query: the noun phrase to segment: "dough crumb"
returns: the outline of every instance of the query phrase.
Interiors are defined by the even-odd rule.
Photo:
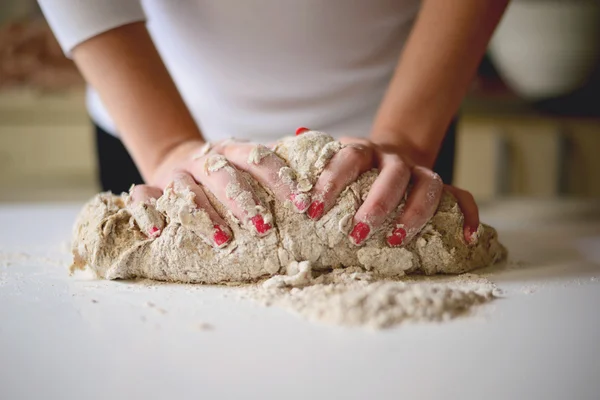
[[[214,330],[214,326],[210,324],[205,322],[200,322],[202,323],[197,324],[196,328],[201,331],[209,331]]]

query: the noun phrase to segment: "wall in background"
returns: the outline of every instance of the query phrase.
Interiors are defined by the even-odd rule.
[[[85,109],[83,89],[77,89],[62,93],[43,93],[38,91],[22,89],[0,90],[0,188],[0,201],[77,200],[85,199],[97,191],[94,147],[91,124]]]

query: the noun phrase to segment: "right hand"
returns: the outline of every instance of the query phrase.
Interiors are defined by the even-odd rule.
[[[212,228],[202,232],[204,241],[218,248],[225,246],[232,239],[232,233],[226,222],[213,207],[207,197],[205,191],[210,191],[221,203],[226,206],[242,225],[259,236],[266,236],[272,229],[272,217],[240,171],[245,171],[251,175],[263,186],[268,188],[280,202],[291,201],[298,213],[304,213],[310,204],[310,199],[296,189],[295,182],[285,183],[279,178],[279,170],[286,166],[286,162],[266,147],[255,143],[227,140],[211,145],[199,140],[190,140],[181,144],[169,152],[151,176],[149,184],[133,186],[127,206],[131,209],[143,205],[142,212],[157,215],[152,200],[160,197],[168,187],[176,193],[190,190],[194,195],[194,199],[197,209],[204,210],[210,219]],[[149,237],[159,236],[163,227],[147,222],[157,218],[136,217],[139,228]],[[262,156],[249,159],[258,145]]]

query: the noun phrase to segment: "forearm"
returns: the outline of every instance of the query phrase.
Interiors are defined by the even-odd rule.
[[[375,120],[371,138],[378,143],[406,147],[416,163],[432,168],[447,127],[459,108],[470,82],[485,51],[489,40],[509,0],[461,0],[456,2],[444,0],[424,0],[422,7]]]
[[[79,44],[73,51],[73,58],[88,83],[97,90],[115,123],[124,142],[146,181],[150,181],[156,168],[170,151],[185,142],[192,140],[201,141],[202,137],[196,124],[186,106],[159,55],[143,23],[140,22],[122,26],[108,31]]]

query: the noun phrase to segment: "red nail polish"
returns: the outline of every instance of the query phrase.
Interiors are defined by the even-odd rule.
[[[468,244],[474,244],[476,238],[475,236],[477,231],[476,227],[475,229],[471,227],[467,227],[466,232],[467,230],[467,235],[466,240]]]
[[[251,220],[259,234],[263,234],[270,230],[272,228],[271,224],[265,223],[264,220],[263,216],[259,214],[258,214],[251,218]]]
[[[400,227],[393,230],[391,235],[387,237],[387,241],[390,246],[401,246],[407,234],[405,229]]]
[[[369,225],[363,222],[359,222],[359,223],[355,225],[355,226],[350,234],[350,236],[357,245],[364,241],[367,236],[368,236],[370,232],[370,228]]]
[[[310,205],[307,211],[307,215],[312,219],[314,220],[318,219],[322,216],[324,209],[324,203],[320,201],[313,201]]]
[[[309,131],[309,129],[305,127],[300,127],[296,130],[295,135],[297,136],[302,134],[308,131]]]
[[[300,212],[304,212],[309,206],[308,199],[306,196],[301,196],[300,199],[296,199],[299,197],[297,194],[290,194],[290,199],[294,205]]]
[[[213,237],[214,241],[217,246],[220,246],[228,242],[230,239],[229,235],[225,232],[222,229],[219,225],[214,225],[215,232]]]
[[[160,233],[160,229],[158,227],[154,226],[153,227],[149,229],[148,236],[150,237],[154,237],[159,235]]]

